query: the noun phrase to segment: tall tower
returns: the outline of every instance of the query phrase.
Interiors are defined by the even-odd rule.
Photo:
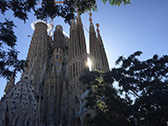
[[[42,119],[44,124],[49,126],[50,125],[59,125],[61,118],[61,107],[62,101],[61,103],[62,95],[63,91],[62,93],[63,86],[66,86],[68,79],[67,81],[68,76],[67,71],[68,73],[67,64],[68,53],[67,55],[68,44],[67,41],[68,41],[63,34],[63,30],[62,26],[58,25],[57,25],[54,32],[54,39],[52,43],[51,42],[49,57],[48,62],[48,66],[46,72],[46,76],[44,82],[43,88],[42,90],[44,98],[43,100],[42,111]]]
[[[69,98],[68,115],[70,121],[80,109],[80,104],[78,99],[78,95],[80,95],[84,92],[85,88],[79,81],[79,77],[86,71],[84,70],[88,70],[87,61],[88,53],[87,55],[86,48],[86,44],[84,34],[83,25],[81,21],[81,17],[78,15],[76,23],[75,22],[73,19],[70,29],[70,34],[69,51],[69,84],[68,88]]]
[[[91,19],[92,14],[90,13],[89,12],[90,17],[89,21],[90,19],[89,35],[89,39],[90,55],[90,59],[92,63],[91,69],[92,71],[95,70],[105,71],[109,71],[109,67],[108,63],[107,58],[104,47],[99,31],[98,26],[99,28],[99,24],[97,24],[97,37],[96,35],[93,23],[92,22],[92,17]]]
[[[98,53],[100,54],[97,54],[101,57],[99,57],[102,62],[102,70],[105,71],[109,71],[109,66],[108,61],[104,47],[102,39],[100,33],[99,28],[99,24],[98,23],[96,24],[97,28],[97,42],[99,46],[99,52]]]
[[[28,67],[26,68],[25,69],[25,74],[29,76],[30,80],[30,83],[34,86],[35,90],[35,92],[37,95],[40,91],[40,83],[42,83],[42,80],[46,69],[48,57],[48,43],[47,38],[48,40],[47,29],[47,25],[46,23],[41,21],[37,21],[35,24],[35,28],[31,42],[29,49],[28,55],[26,60],[27,60]]]
[[[89,35],[89,41],[90,55],[90,59],[92,63],[91,67],[91,71],[96,70],[94,69],[101,70],[102,70],[102,62],[100,58],[100,55],[99,50],[100,52],[99,48],[100,50],[99,44],[97,40],[97,39],[93,23],[92,22],[92,17],[91,19],[92,13],[89,13],[90,17],[89,20],[90,20]]]
[[[42,109],[44,96],[43,93],[45,78],[47,74],[46,72],[48,64],[49,48],[51,44],[51,38],[49,37],[47,32],[49,28],[49,26],[46,22],[39,20],[35,22],[34,23],[34,28],[35,28],[31,42],[29,49],[29,51],[27,57],[27,61],[28,67],[25,68],[25,70],[24,74],[28,75],[29,80],[34,89],[33,91],[35,95],[37,102],[36,121],[36,125],[40,125],[42,122],[41,123]]]

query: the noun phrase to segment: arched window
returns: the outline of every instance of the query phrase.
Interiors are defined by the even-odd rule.
[[[73,64],[73,76],[75,76],[75,64]]]

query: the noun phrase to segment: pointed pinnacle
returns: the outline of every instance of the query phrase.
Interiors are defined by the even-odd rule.
[[[92,17],[92,13],[90,12],[89,14],[90,18],[89,16],[89,21],[92,22],[92,18],[90,17]]]
[[[99,28],[99,24],[98,23],[96,24],[97,28],[97,33],[101,32],[100,31]]]

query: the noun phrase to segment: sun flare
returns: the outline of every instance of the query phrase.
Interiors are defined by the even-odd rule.
[[[87,64],[89,68],[90,71],[91,69],[92,63],[90,59],[88,57],[87,59]]]

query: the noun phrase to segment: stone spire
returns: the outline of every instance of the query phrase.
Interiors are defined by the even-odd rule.
[[[47,29],[48,27],[46,23],[41,21],[37,21],[35,24],[35,28],[31,42],[28,53],[27,58],[28,63],[28,67],[25,68],[25,74],[28,75],[31,81],[31,82],[35,89],[35,92],[39,93],[40,84],[44,75],[45,74],[48,57],[48,42]]]
[[[84,33],[83,26],[81,19],[82,18],[78,15],[76,23],[75,22],[74,20],[72,21],[70,29],[70,34],[69,51],[69,74],[71,79],[76,76],[77,76],[81,75],[84,71],[84,69],[86,69],[87,58],[86,45]]]
[[[76,57],[79,56],[79,52],[78,47],[79,47],[79,43],[77,39],[77,28],[75,22],[75,20],[72,20],[71,26],[70,29],[70,36],[69,51],[69,60],[71,60]]]
[[[90,54],[96,58],[97,58],[97,47],[96,34],[94,28],[94,24],[93,26],[91,15],[92,17],[92,13],[89,13],[90,17],[89,19],[90,23],[89,32],[89,40]]]
[[[86,53],[86,45],[85,38],[84,34],[83,25],[81,21],[81,18],[78,14],[77,20],[77,24],[76,25],[77,29],[77,33],[79,45],[80,56],[81,55]]]
[[[26,70],[25,74],[27,74],[28,75],[34,62],[39,62],[38,65],[38,69],[42,69],[42,68],[47,61],[48,50],[47,39],[47,25],[43,22],[37,21],[35,25],[35,30],[33,34],[32,40],[30,45],[29,50],[27,57],[28,63],[28,68]]]
[[[76,26],[77,28],[77,40],[78,44],[77,48],[79,53],[78,60],[79,58],[79,62],[77,61],[76,60],[76,65],[78,68],[77,67],[78,75],[82,75],[80,74],[84,73],[85,70],[88,70],[87,61],[87,57],[86,44],[84,32],[83,26],[80,15],[78,15],[77,20]]]
[[[98,23],[96,24],[97,28],[97,41],[99,45],[99,53],[100,57],[99,57],[102,62],[102,70],[105,71],[109,71],[109,66],[106,54],[103,43],[100,33],[99,28],[99,24]]]
[[[81,18],[78,14],[77,18],[76,25],[74,20],[72,21],[70,29],[70,34],[69,51],[69,58],[68,69],[69,75],[68,82],[68,99],[70,99],[68,102],[68,119],[71,120],[75,113],[79,111],[80,105],[79,101],[78,103],[77,100],[77,95],[79,95],[83,93],[83,92],[86,88],[81,83],[79,80],[80,75],[81,75],[86,71],[84,70],[88,70],[87,62],[87,58],[88,56],[86,50],[86,45],[84,33],[83,26],[81,19]]]
[[[90,54],[90,58],[92,63],[91,70],[96,70],[94,69],[101,70],[101,63],[99,49],[99,45],[97,41],[96,35],[93,23],[92,22],[92,17],[91,19],[92,14],[90,13],[89,12],[90,17],[89,19],[90,23],[89,32],[89,42]]]
[[[70,61],[73,57],[73,51],[74,45],[73,47],[74,43],[75,40],[73,39],[75,39],[73,35],[76,34],[75,31],[75,23],[74,18],[71,23],[70,30],[70,36],[69,49],[69,57],[68,57]]]
[[[72,20],[71,26],[70,29],[70,35],[69,50],[69,58],[68,56],[70,64],[69,65],[69,76],[71,80],[72,78],[75,73],[73,72],[76,72],[72,69],[75,69],[73,64],[74,60],[77,56],[78,54],[79,56],[79,51],[77,49],[77,43],[78,45],[77,41],[78,43],[77,38],[77,29],[76,25],[75,20]]]

